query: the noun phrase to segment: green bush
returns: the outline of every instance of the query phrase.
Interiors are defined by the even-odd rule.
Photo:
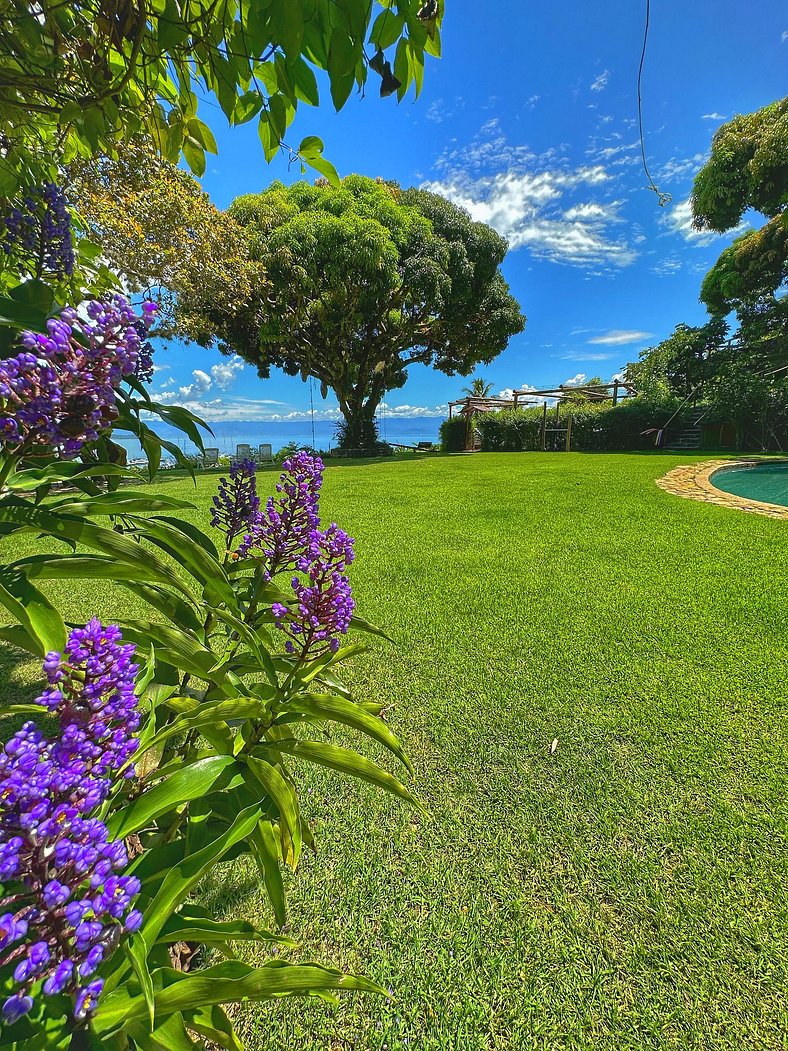
[[[573,417],[571,446],[574,451],[627,451],[654,448],[655,431],[665,423],[674,410],[673,404],[637,398],[625,401],[614,407],[605,403],[565,403],[561,406],[558,427],[565,427],[569,416]],[[543,407],[518,410],[509,409],[483,415],[477,421],[482,451],[532,451],[540,448]],[[565,435],[547,432],[546,449],[565,449]],[[548,429],[556,426],[555,408],[547,410]]]
[[[441,450],[445,452],[456,452],[465,450],[467,426],[465,418],[461,416],[457,416],[443,421],[439,429]]]

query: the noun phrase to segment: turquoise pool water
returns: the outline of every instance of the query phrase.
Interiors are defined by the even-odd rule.
[[[770,463],[765,462],[754,465],[725,467],[714,472],[711,477],[712,484],[718,489],[744,498],[757,500],[788,507],[788,461]]]

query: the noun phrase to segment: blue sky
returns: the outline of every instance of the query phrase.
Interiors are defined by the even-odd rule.
[[[707,156],[713,132],[726,117],[755,110],[785,94],[788,66],[788,11],[772,0],[652,0],[651,27],[643,84],[643,104],[648,161],[656,183],[673,198],[665,209],[648,189],[640,161],[636,116],[636,73],[643,33],[644,3],[619,0],[594,5],[574,0],[555,6],[510,1],[494,4],[446,0],[442,60],[428,60],[424,89],[418,101],[380,100],[372,76],[366,98],[352,97],[340,114],[334,114],[329,98],[319,110],[301,106],[290,139],[317,133],[340,173],[379,176],[441,192],[508,237],[511,245],[503,270],[528,319],[526,329],[493,364],[478,370],[499,392],[516,387],[541,387],[596,374],[608,379],[643,348],[668,335],[677,322],[702,323],[706,314],[697,299],[700,280],[731,236],[700,235],[691,229],[688,199],[693,176]],[[251,367],[203,348],[170,344],[160,349],[154,392],[189,405],[208,419],[299,419],[309,411],[309,388],[299,380],[277,374],[262,382]],[[229,130],[219,109],[204,105],[201,114],[217,134],[219,157],[210,157],[203,187],[221,208],[241,193],[261,191],[276,177],[287,182],[300,177],[281,157],[266,166],[254,123]],[[406,387],[389,395],[389,414],[407,416],[439,414],[466,382],[421,367],[413,370]],[[319,416],[336,416],[334,398],[316,404]]]

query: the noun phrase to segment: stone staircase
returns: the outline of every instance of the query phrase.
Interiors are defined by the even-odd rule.
[[[702,409],[694,409],[688,413],[676,418],[668,428],[663,448],[670,450],[697,450],[701,447],[702,433],[701,420],[706,411]]]

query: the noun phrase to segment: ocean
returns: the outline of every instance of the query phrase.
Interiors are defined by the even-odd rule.
[[[247,444],[253,447],[270,443],[274,452],[291,442],[312,446],[325,451],[337,444],[334,437],[336,421],[318,420],[314,421],[314,442],[312,422],[308,419],[284,422],[252,421],[207,421],[215,436],[205,433],[204,446],[219,449],[221,455],[234,455],[238,444]],[[386,418],[380,425],[381,440],[411,445],[424,441],[438,442],[439,438],[439,427],[443,417],[419,417],[415,418]],[[164,438],[176,444],[187,454],[198,453],[197,449],[183,433],[160,421],[147,421],[149,426]],[[115,434],[112,439],[125,446],[131,459],[142,457],[142,452],[136,439],[130,436]]]

